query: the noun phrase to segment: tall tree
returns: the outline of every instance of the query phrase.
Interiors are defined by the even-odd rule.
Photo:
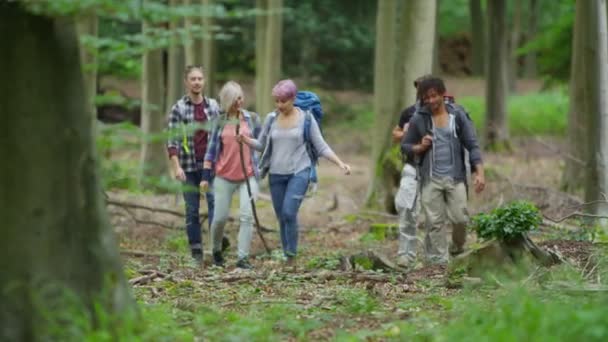
[[[159,177],[167,172],[167,161],[164,144],[163,140],[157,136],[163,131],[165,124],[164,102],[163,51],[159,48],[149,48],[144,54],[142,60],[142,94],[141,117],[141,129],[144,135],[141,146],[140,167],[140,177]],[[144,18],[142,22],[142,31],[145,39],[151,29],[153,24],[146,19],[145,13],[146,5],[149,0],[143,0]]]
[[[586,168],[585,197],[587,201],[597,200],[608,194],[608,137],[606,133],[608,129],[608,37],[606,0],[589,0],[584,3],[589,6],[589,15],[587,21],[587,38],[585,42],[585,65],[588,77],[586,97],[589,102],[589,113],[591,118],[588,122],[589,146],[589,156],[590,167]],[[608,214],[608,206],[598,206],[594,207],[597,213],[604,215]]]
[[[279,79],[281,75],[282,41],[282,34],[283,22],[282,18],[283,4],[283,0],[267,0],[255,3],[261,6],[257,7],[267,9],[266,22],[261,25],[260,29],[263,28],[263,41],[264,51],[262,56],[259,56],[262,67],[261,74],[256,69],[256,79],[260,76],[259,84],[260,88],[256,89],[256,109],[261,113],[267,113],[274,108],[271,96],[271,91],[272,87]],[[259,37],[256,26],[256,38]],[[258,57],[256,54],[256,66]],[[256,46],[256,53],[258,51]],[[256,86],[258,85],[256,80]]]
[[[485,60],[484,56],[486,51],[485,46],[485,31],[484,18],[481,4],[481,0],[469,0],[469,5],[471,21],[472,43],[472,67],[473,75],[479,76],[484,74],[485,69]]]
[[[519,67],[517,50],[519,46],[521,29],[521,17],[522,9],[521,11],[522,0],[514,0],[514,6],[512,16],[511,35],[509,47],[510,61],[508,74],[509,76],[509,89],[511,93],[516,91],[517,80],[519,75]]]
[[[506,105],[508,84],[507,67],[508,60],[507,47],[506,12],[506,0],[494,0],[488,2],[487,12],[487,16],[489,24],[489,31],[487,44],[488,50],[488,59],[486,75],[487,87],[485,142],[486,148],[495,149],[509,148],[509,138]]]
[[[587,33],[588,26],[587,22],[589,6],[585,2],[578,0],[576,4],[573,33],[572,52],[569,89],[568,134],[568,141],[565,160],[565,166],[561,182],[561,189],[568,192],[575,192],[584,186],[585,173],[581,170],[586,170],[588,166],[585,160],[588,155],[588,134],[586,134],[587,124],[590,118],[586,117],[588,113],[585,95],[588,90],[588,85],[585,62],[585,42],[587,38]]]
[[[369,206],[383,194],[385,208],[390,210],[393,206],[392,177],[388,177],[387,170],[389,166],[384,163],[386,159],[384,152],[390,149],[391,140],[390,129],[396,124],[400,109],[412,104],[416,97],[415,90],[412,86],[414,80],[422,75],[431,73],[433,65],[433,54],[435,38],[436,18],[436,0],[414,0],[408,1],[380,0],[378,4],[378,10],[376,24],[376,38],[374,94],[375,129],[372,151],[372,171],[373,179],[368,189],[367,202]],[[416,50],[410,47],[416,45]]]
[[[97,112],[94,100],[97,93],[97,51],[92,47],[81,44],[80,51],[81,64],[84,70],[84,80],[85,90],[87,94],[89,112],[92,125],[94,126],[97,118]],[[77,32],[80,37],[97,37],[98,33],[98,19],[96,13],[88,12],[82,14],[77,21]]]
[[[528,19],[527,37],[526,41],[532,41],[536,36],[538,28],[538,21],[540,10],[540,0],[529,0]],[[525,57],[524,64],[524,76],[527,78],[533,78],[537,76],[537,61],[536,52],[530,50]]]
[[[98,314],[103,313],[119,322],[133,306],[123,273],[113,231],[110,227],[102,198],[93,137],[79,57],[78,43],[74,21],[66,18],[54,19],[28,13],[20,2],[0,2],[0,45],[3,52],[0,58],[0,112],[5,113],[0,143],[5,162],[0,169],[2,238],[0,246],[0,339],[12,341],[68,340],[52,334],[69,331],[64,327],[77,309],[94,324]]]
[[[204,67],[207,72],[205,74],[206,84],[205,88],[207,93],[211,96],[215,96],[216,91],[215,86],[216,81],[215,74],[216,53],[213,27],[214,25],[214,0],[201,0],[202,8],[202,19],[201,19],[203,34],[201,41],[202,55],[201,60]]]
[[[256,110],[262,114],[266,113],[262,110],[264,98],[269,93],[263,91],[265,70],[264,72],[265,62],[265,46],[267,21],[266,17],[268,8],[268,0],[256,0],[256,8],[257,12],[255,24],[255,97]]]
[[[165,102],[165,114],[168,113],[172,106],[183,94],[183,72],[185,64],[184,51],[180,38],[177,32],[182,26],[179,19],[175,18],[172,18],[169,23],[169,29],[172,33],[170,39],[167,56],[167,88]],[[176,8],[182,4],[182,0],[170,0],[168,5],[172,8]]]
[[[372,154],[371,174],[374,176],[368,188],[367,205],[373,205],[382,193],[389,197],[387,180],[385,176],[382,161],[386,148],[390,142],[390,129],[395,121],[398,110],[398,102],[394,99],[398,98],[397,84],[400,80],[398,71],[401,64],[397,62],[396,39],[399,27],[397,23],[398,13],[398,0],[379,0],[377,9],[374,72],[374,111],[375,115]],[[388,201],[385,197],[384,203]]]
[[[198,12],[199,11],[191,10],[189,15],[184,18],[184,27],[186,31],[187,42],[184,47],[185,53],[185,61],[186,65],[197,65],[201,63],[202,51],[200,39],[200,16]],[[183,5],[193,8],[198,7],[196,2],[201,0],[183,0]]]

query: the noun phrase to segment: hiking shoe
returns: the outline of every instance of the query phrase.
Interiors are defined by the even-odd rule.
[[[214,251],[213,254],[213,265],[220,267],[224,267],[224,257],[223,259],[222,251]]]
[[[195,248],[191,250],[191,254],[194,261],[198,263],[199,265],[203,263],[203,253],[202,249]]]
[[[222,252],[225,252],[230,246],[231,245],[229,240],[228,238],[224,236],[222,239],[222,249],[221,247]]]
[[[247,258],[242,258],[237,261],[236,266],[237,268],[246,269],[252,269],[253,267]]]

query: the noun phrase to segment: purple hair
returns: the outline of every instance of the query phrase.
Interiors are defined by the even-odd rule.
[[[290,79],[280,80],[273,88],[272,91],[272,96],[280,100],[286,100],[291,99],[295,97],[297,92],[297,87],[295,83]]]

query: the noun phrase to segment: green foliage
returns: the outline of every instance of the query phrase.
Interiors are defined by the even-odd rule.
[[[562,14],[553,13],[551,25],[547,25],[545,29],[540,30],[538,36],[516,51],[520,55],[524,55],[530,52],[536,53],[539,72],[549,84],[556,82],[566,83],[569,80],[572,51],[573,29],[574,21],[574,1],[563,2],[557,11]]]
[[[339,292],[337,300],[342,304],[342,310],[349,313],[361,314],[366,313],[370,313],[377,309],[379,305],[378,301],[374,298],[370,296],[368,292],[362,289],[352,288],[346,288]]]
[[[567,113],[569,104],[569,100],[565,90],[560,91],[544,92],[540,93],[514,96],[510,96],[507,101],[507,115],[510,134],[514,136],[547,135],[560,136],[565,136],[567,124]],[[485,122],[485,99],[478,97],[463,97],[455,99],[469,112],[479,135],[483,131]]]
[[[376,2],[363,0],[349,1],[305,1],[287,0],[284,5],[291,10],[285,13],[284,23],[290,23],[284,27],[283,38],[284,46],[283,50],[284,72],[291,77],[303,77],[313,83],[329,87],[341,87],[371,89],[373,77],[373,68],[371,64],[373,58],[375,39],[375,22]]]
[[[458,305],[456,319],[445,325],[439,327],[438,332],[427,331],[427,337],[443,341],[533,341],[570,341],[574,340],[589,341],[602,341],[608,339],[608,316],[604,315],[607,296],[571,298],[556,296],[552,294],[539,295],[522,289],[515,289],[511,293],[501,296],[494,300],[474,300],[470,298]]]
[[[517,201],[505,206],[496,208],[488,214],[481,213],[473,217],[473,227],[479,237],[485,239],[497,239],[501,241],[509,240],[516,238],[529,231],[537,229],[542,220],[539,211],[532,203],[525,201]]]

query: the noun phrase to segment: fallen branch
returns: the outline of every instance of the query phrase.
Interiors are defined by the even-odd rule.
[[[547,217],[549,216],[543,214],[544,218],[555,223],[559,223],[573,217],[581,217],[598,219],[603,218],[608,218],[608,216],[604,215],[600,215],[594,214],[584,213],[577,211],[560,218],[555,218]]]
[[[134,278],[129,280],[129,284],[132,285],[144,285],[148,283],[156,278],[163,278],[167,276],[167,275],[161,272],[155,271],[154,271],[149,274]]]
[[[109,205],[112,205],[125,208],[141,209],[156,212],[169,214],[180,217],[185,217],[184,213],[169,209],[154,207],[147,206],[130,202],[126,202],[115,200],[109,199],[105,202]]]

